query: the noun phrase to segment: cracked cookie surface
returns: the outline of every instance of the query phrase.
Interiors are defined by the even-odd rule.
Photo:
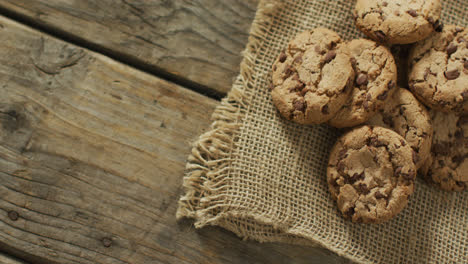
[[[409,82],[409,86],[412,92],[425,104],[431,108],[446,112],[455,112],[461,114],[468,114],[468,29],[462,27],[450,25],[444,27],[443,31],[434,35],[428,39],[416,44],[411,50],[409,59],[410,65]]]
[[[426,164],[424,170],[426,172],[424,176],[430,182],[435,184],[444,190],[451,191],[462,191],[467,190],[468,186],[468,115],[460,116],[453,113],[446,113],[434,110],[429,111],[434,124],[434,131],[431,155],[431,161]]]
[[[342,50],[341,45],[342,41],[338,34],[325,28],[317,28],[299,34],[289,43],[287,49],[281,52],[272,67],[272,84],[271,91],[273,102],[283,117],[301,124],[316,124],[323,123],[332,118],[349,96],[354,78],[354,71],[350,61],[350,57]]]
[[[361,31],[371,38],[382,43],[395,44],[407,44],[419,41],[426,38],[433,32],[441,29],[442,25],[440,24],[439,19],[441,12],[441,0],[357,0],[354,12],[355,23]]]
[[[377,112],[367,123],[368,125],[379,126],[391,129],[399,134],[404,138],[414,151],[413,159],[416,163],[416,167],[420,168],[429,156],[432,142],[433,130],[432,120],[424,105],[423,105],[414,97],[412,93],[407,90],[402,88],[398,88],[385,104],[384,108]]]
[[[362,126],[351,131],[340,137],[331,152],[327,172],[327,180],[332,197],[336,200],[339,209],[345,218],[350,219],[354,222],[373,223],[380,223],[392,218],[400,212],[406,205],[409,197],[414,191],[414,182],[416,174],[416,168],[412,158],[412,149],[401,136],[391,130],[380,127]]]
[[[351,95],[335,116],[329,122],[330,125],[340,128],[356,126],[365,122],[378,110],[382,108],[387,98],[391,96],[396,87],[397,75],[397,71],[395,61],[389,49],[373,41],[365,39],[356,39],[345,44],[344,48],[351,58],[353,66],[355,70],[355,78]]]

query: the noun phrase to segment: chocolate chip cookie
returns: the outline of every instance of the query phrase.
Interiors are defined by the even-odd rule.
[[[414,97],[412,93],[407,90],[399,87],[382,109],[367,122],[367,124],[392,129],[403,137],[413,149],[413,161],[415,162],[417,169],[421,167],[430,154],[431,145],[432,141],[433,129],[431,118],[424,105],[423,105]]]
[[[340,46],[342,41],[338,34],[325,28],[318,28],[298,34],[290,43],[286,50],[282,51],[272,66],[272,98],[275,105],[283,117],[301,124],[317,124],[325,122],[334,116],[349,96],[354,78],[354,71],[349,57]]]
[[[432,33],[441,29],[442,26],[439,19],[441,12],[441,5],[440,0],[414,0],[410,1],[406,0],[357,0],[354,12],[355,22],[358,28],[364,33],[371,38],[382,43],[395,44],[406,44],[416,42],[426,38]]]
[[[329,122],[330,125],[340,128],[356,126],[365,122],[378,110],[382,108],[387,97],[391,96],[396,85],[397,77],[397,71],[395,61],[389,49],[373,41],[365,39],[357,39],[349,42],[344,48],[351,58],[356,74],[351,95],[346,102],[334,117]]]
[[[460,116],[453,113],[445,113],[431,109],[430,113],[432,118],[434,126],[434,133],[431,154],[432,152],[432,162],[428,164],[426,169],[427,173],[425,175],[427,180],[434,183],[442,189],[450,191],[460,191],[467,190],[468,186],[468,115]]]
[[[416,169],[413,159],[412,149],[400,135],[393,131],[382,127],[363,126],[352,130],[340,138],[332,149],[327,170],[327,179],[330,191],[344,217],[354,222],[373,223],[380,223],[390,219],[400,212],[406,206],[409,196],[413,193]]]
[[[455,112],[459,114],[468,114],[468,29],[462,27],[450,25],[452,26],[445,26],[442,32],[435,34],[431,37],[423,41],[418,43],[412,48],[409,59],[410,63],[409,86],[412,92],[425,104],[431,108],[446,112]]]

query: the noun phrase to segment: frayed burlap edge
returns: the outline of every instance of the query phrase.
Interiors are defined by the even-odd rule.
[[[247,46],[243,53],[243,59],[240,66],[240,74],[236,79],[231,90],[216,108],[212,116],[213,122],[209,131],[203,134],[193,143],[193,147],[186,166],[186,173],[183,183],[185,194],[179,201],[179,206],[176,215],[177,219],[186,218],[191,218],[195,220],[194,225],[198,228],[208,225],[219,225],[235,233],[245,239],[251,238],[261,242],[278,241],[293,243],[312,244],[302,238],[284,234],[284,227],[280,224],[273,222],[266,217],[249,215],[248,213],[228,212],[225,207],[223,191],[228,180],[227,173],[231,164],[233,151],[246,109],[247,102],[244,93],[246,87],[252,88],[254,68],[257,54],[261,43],[271,21],[271,17],[274,11],[279,9],[282,3],[274,0],[262,0],[258,5],[256,15],[251,27]],[[252,237],[245,229],[238,226],[237,221],[247,224],[251,223],[257,227],[260,224],[271,227],[271,231],[276,230],[277,235],[270,238]]]
[[[243,53],[243,59],[240,66],[240,73],[234,82],[232,89],[216,108],[211,118],[213,122],[209,131],[204,133],[193,144],[192,151],[188,158],[183,185],[185,194],[179,201],[179,206],[176,215],[178,219],[186,217],[195,219],[195,226],[200,227],[217,221],[224,216],[220,213],[215,215],[216,209],[212,207],[216,205],[216,201],[222,200],[222,189],[227,179],[225,176],[232,160],[231,156],[244,115],[247,102],[244,93],[246,87],[251,87],[256,54],[259,47],[260,37],[272,19],[270,15],[277,3],[273,0],[263,0],[258,4],[257,12],[251,27],[247,46]]]

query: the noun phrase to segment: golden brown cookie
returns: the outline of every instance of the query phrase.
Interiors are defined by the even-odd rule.
[[[356,74],[352,92],[350,97],[338,112],[329,122],[330,125],[340,128],[356,126],[365,122],[378,110],[382,108],[387,98],[391,96],[396,85],[397,77],[397,71],[395,61],[389,49],[373,41],[365,39],[355,39],[345,45],[346,52],[350,55]]]
[[[286,50],[282,51],[272,66],[272,96],[273,102],[283,117],[301,124],[319,124],[325,122],[334,116],[349,96],[354,78],[354,73],[349,56],[340,48],[341,38],[334,32],[324,28],[318,28],[303,32],[296,36],[289,44]]]
[[[354,12],[355,22],[358,28],[369,37],[379,42],[391,44],[406,44],[416,42],[426,38],[436,30],[440,30],[441,26],[439,19],[441,11],[441,4],[439,0],[357,0]]]
[[[409,60],[410,64],[409,83],[409,87],[414,94],[425,104],[431,108],[446,112],[455,112],[461,114],[468,112],[468,29],[461,27],[450,25],[452,26],[445,26],[442,32],[435,34],[431,37],[423,41],[416,44],[411,50]]]
[[[406,206],[409,196],[413,193],[416,169],[412,156],[413,151],[403,138],[394,131],[380,127],[363,126],[352,130],[340,138],[332,149],[327,170],[327,179],[330,191],[344,217],[350,219],[354,222],[373,223],[381,223],[394,217]]]
[[[433,128],[431,118],[424,105],[423,105],[414,97],[412,93],[407,90],[399,87],[382,109],[367,122],[368,125],[379,126],[391,129],[401,135],[408,143],[412,148],[414,152],[413,160],[415,161],[417,169],[421,167],[425,161],[430,155],[431,144],[432,142]]]
[[[445,113],[431,109],[430,113],[432,118],[434,126],[434,131],[432,147],[432,159],[422,170],[426,172],[425,176],[428,181],[435,184],[444,190],[451,191],[460,191],[467,190],[468,186],[468,115],[462,116],[458,116],[452,113]]]

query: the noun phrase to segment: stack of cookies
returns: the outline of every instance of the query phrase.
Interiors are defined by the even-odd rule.
[[[440,0],[357,0],[354,15],[357,27],[371,39],[357,39],[344,42],[337,33],[325,28],[317,28],[298,34],[279,55],[272,67],[272,80],[271,91],[274,104],[284,118],[305,125],[326,123],[337,128],[346,128],[347,132],[338,140],[331,152],[327,172],[327,180],[330,191],[344,217],[356,222],[371,223],[381,223],[397,215],[406,205],[409,197],[414,192],[415,178],[418,173],[430,182],[447,191],[462,191],[468,188],[468,29],[458,26],[443,26],[439,21],[441,10]],[[393,54],[386,45],[413,43],[406,58],[397,57],[398,67]],[[400,86],[408,86],[410,90],[397,87],[397,80],[408,80]]]

